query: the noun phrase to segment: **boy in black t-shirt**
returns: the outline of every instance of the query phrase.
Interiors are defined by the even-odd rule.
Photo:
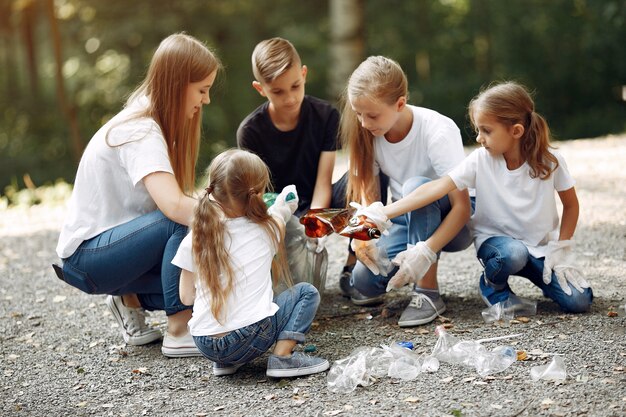
[[[335,161],[339,115],[338,111],[328,102],[305,94],[307,67],[303,65],[295,48],[289,41],[281,38],[272,38],[258,43],[252,54],[252,67],[255,79],[251,85],[267,100],[244,119],[238,128],[237,135],[238,146],[259,155],[269,168],[274,189],[279,190],[292,183],[296,186],[300,203],[295,215],[299,216],[311,208],[345,207],[346,179],[345,175],[333,185],[332,178]],[[349,255],[341,280],[349,280],[351,269],[356,259]],[[361,294],[343,293],[355,301]],[[320,252],[323,248],[323,242],[318,239],[315,243]],[[342,290],[351,286],[341,285]],[[366,305],[370,300],[364,298]]]

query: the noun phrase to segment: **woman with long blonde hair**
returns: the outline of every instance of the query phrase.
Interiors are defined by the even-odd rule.
[[[282,279],[291,284],[283,241],[286,223],[299,204],[294,185],[285,187],[268,210],[262,196],[269,184],[269,170],[260,157],[247,151],[234,149],[223,152],[214,159],[208,169],[208,185],[205,193],[197,203],[190,234],[183,240],[173,262],[182,269],[180,291],[181,300],[188,305],[193,305],[193,316],[189,323],[190,331],[196,344],[203,355],[214,362],[213,373],[218,376],[233,374],[243,365],[263,354],[275,343],[273,353],[269,356],[266,374],[272,377],[289,377],[306,375],[324,371],[330,366],[327,360],[292,351],[296,344],[303,343],[312,323],[320,301],[319,293],[312,284],[301,282],[274,297],[272,286],[272,268],[275,283]]]
[[[54,265],[57,275],[67,283],[89,294],[108,294],[107,304],[118,323],[125,342],[132,345],[142,345],[161,339],[161,331],[146,325],[144,310],[165,310],[169,325],[162,346],[163,355],[172,357],[200,355],[186,327],[192,308],[181,303],[178,293],[180,271],[171,262],[193,216],[195,169],[199,149],[202,107],[210,103],[209,92],[221,67],[220,61],[206,45],[187,34],[173,34],[162,41],[153,56],[145,79],[130,96],[123,110],[98,130],[85,149],[79,165],[66,219],[60,234],[57,251],[63,266]]]

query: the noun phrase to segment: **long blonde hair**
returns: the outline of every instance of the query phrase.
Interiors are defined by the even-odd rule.
[[[531,96],[525,87],[515,82],[510,81],[491,85],[470,101],[468,110],[471,123],[475,127],[475,114],[479,113],[494,117],[503,124],[510,126],[521,124],[524,128],[524,133],[520,140],[522,158],[529,164],[531,178],[547,179],[558,166],[558,160],[550,151],[551,147],[550,142],[550,130],[546,121],[541,115],[535,112],[535,106]]]
[[[351,100],[360,97],[365,97],[371,100],[391,105],[397,102],[400,97],[408,97],[408,84],[406,76],[399,64],[393,60],[382,56],[370,56],[356,68],[350,77],[343,95],[343,108],[340,125],[340,136],[343,148],[347,150],[349,155],[349,173],[346,197],[348,201],[360,201],[364,196],[368,203],[377,199],[378,187],[373,181],[374,149],[373,135],[367,129],[363,128],[351,106]]]
[[[221,62],[208,47],[193,37],[182,33],[169,36],[162,41],[153,56],[145,78],[130,96],[125,106],[146,95],[149,99],[149,107],[140,113],[134,115],[130,118],[148,117],[154,119],[160,127],[168,147],[168,153],[175,177],[181,190],[187,194],[192,194],[195,184],[195,169],[198,157],[200,141],[202,112],[198,112],[189,120],[185,115],[187,86],[191,83],[202,81],[215,71],[222,68]]]
[[[232,149],[223,152],[214,158],[207,170],[208,184],[205,195],[197,202],[191,227],[193,235],[192,246],[194,260],[197,267],[197,278],[210,297],[209,302],[213,316],[221,323],[226,316],[222,314],[226,302],[236,283],[236,274],[230,262],[230,256],[226,243],[227,230],[225,224],[226,217],[244,216],[264,229],[277,251],[277,255],[272,264],[273,279],[275,283],[282,279],[291,287],[291,281],[281,231],[278,223],[267,212],[267,207],[262,197],[269,183],[269,171],[266,165],[257,155],[244,150]]]

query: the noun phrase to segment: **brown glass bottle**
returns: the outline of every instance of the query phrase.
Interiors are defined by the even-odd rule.
[[[354,217],[355,208],[337,209],[323,209],[311,209],[300,218],[300,223],[304,225],[305,229],[305,234],[310,237],[318,238],[335,232],[347,237],[363,240],[368,240],[380,237],[381,233],[374,223],[366,221],[366,217],[362,216]]]

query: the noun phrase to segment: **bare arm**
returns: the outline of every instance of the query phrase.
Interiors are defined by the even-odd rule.
[[[335,163],[335,151],[330,152],[326,151],[321,153],[319,162],[316,181],[311,203],[311,208],[326,208],[330,206],[332,194],[332,176]]]
[[[448,194],[451,206],[451,209],[437,229],[430,238],[426,239],[426,244],[435,252],[439,251],[456,236],[463,227],[470,219],[471,211],[470,207],[469,194],[467,190],[457,190],[455,189]]]
[[[181,273],[179,285],[179,294],[181,301],[184,305],[193,305],[195,300],[195,274],[185,269],[181,269]]]
[[[143,182],[148,192],[161,212],[172,221],[186,226],[190,224],[193,215],[194,207],[196,200],[185,195],[181,190],[173,174],[165,172],[154,172],[144,177]]]
[[[399,200],[384,207],[383,212],[390,219],[428,205],[448,194],[452,195],[452,191],[456,190],[456,186],[449,176],[445,176],[435,180],[424,184],[419,187],[406,196]],[[450,200],[452,206],[452,196]],[[467,203],[469,206],[469,199]],[[467,196],[467,191],[465,195]]]
[[[558,193],[560,199],[563,205],[563,211],[562,215],[559,240],[568,240],[573,237],[576,227],[579,215],[579,204],[576,192],[574,187]]]

